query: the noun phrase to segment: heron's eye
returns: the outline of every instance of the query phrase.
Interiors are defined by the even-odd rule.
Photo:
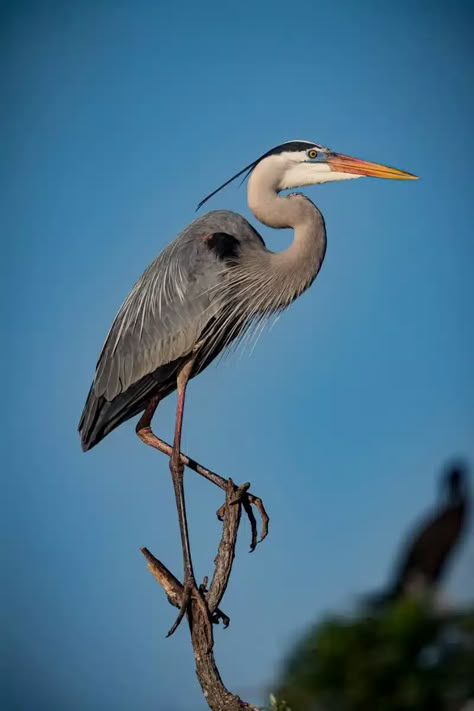
[[[318,154],[317,150],[315,149],[311,149],[307,151],[307,154],[308,158],[313,159],[317,158]]]

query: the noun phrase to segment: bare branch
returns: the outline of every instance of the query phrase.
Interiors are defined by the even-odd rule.
[[[217,608],[225,592],[230,576],[235,555],[235,548],[241,516],[241,507],[242,497],[249,488],[251,484],[247,483],[237,488],[230,478],[227,483],[224,522],[222,534],[217,555],[214,562],[215,567],[213,576],[207,597],[207,601],[211,614]]]
[[[249,487],[248,483],[237,488],[230,478],[226,483],[226,500],[223,508],[224,521],[221,539],[214,563],[215,569],[208,592],[206,589],[208,581],[206,577],[199,588],[208,609],[209,618],[204,617],[202,601],[192,598],[188,618],[196,666],[196,673],[206,700],[212,711],[258,711],[256,707],[243,701],[240,697],[228,691],[224,685],[215,662],[213,651],[214,642],[209,637],[209,619],[215,624],[222,619],[226,627],[230,619],[217,608],[227,588],[235,555],[235,548],[241,516],[241,509]],[[150,552],[147,548],[140,549],[147,561],[147,567],[163,589],[170,603],[180,608],[183,589],[181,582],[158,560]]]

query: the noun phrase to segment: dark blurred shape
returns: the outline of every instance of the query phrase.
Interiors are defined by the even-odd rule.
[[[284,665],[278,681],[272,690],[277,701],[272,707],[284,711],[466,711],[474,701],[474,607],[448,614],[441,614],[428,605],[412,599],[404,598],[381,610],[377,616],[341,617],[328,617],[308,631],[291,652]]]
[[[468,711],[474,703],[474,608],[472,604],[464,609],[444,609],[433,599],[455,549],[464,534],[470,510],[467,467],[463,462],[452,463],[441,476],[441,500],[434,512],[419,525],[404,545],[390,586],[384,591],[368,599],[369,606],[351,615],[328,616],[306,632],[287,657],[275,688],[272,706],[272,711]]]
[[[365,603],[374,608],[378,608],[402,596],[423,597],[434,593],[458,544],[466,528],[470,507],[467,466],[461,462],[455,462],[447,469],[441,479],[441,490],[442,500],[436,512],[420,525],[402,548],[402,553],[392,582],[388,589],[382,592],[368,597]]]

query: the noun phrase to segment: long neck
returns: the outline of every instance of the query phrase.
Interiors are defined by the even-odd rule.
[[[280,289],[278,309],[284,307],[311,285],[319,271],[325,255],[326,247],[326,231],[323,216],[316,206],[303,195],[291,195],[284,197],[279,196],[277,184],[272,174],[271,166],[264,161],[255,168],[250,177],[248,185],[248,204],[254,215],[263,223],[274,228],[294,228],[294,239],[288,248],[279,252],[267,252],[265,256],[266,261],[265,269],[269,277],[273,278]]]

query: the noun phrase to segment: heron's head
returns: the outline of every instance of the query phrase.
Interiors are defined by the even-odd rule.
[[[340,154],[318,144],[304,141],[291,141],[273,149],[264,157],[257,164],[274,173],[277,183],[276,187],[280,190],[289,189],[305,186],[358,178],[365,176],[396,179],[415,179],[416,176],[394,168]]]
[[[466,463],[460,460],[451,463],[445,470],[442,480],[442,485],[445,495],[448,500],[455,501],[461,498],[465,495],[467,487],[468,472]]]
[[[265,177],[268,183],[277,191],[344,180],[359,178],[364,176],[404,180],[417,179],[415,175],[384,165],[363,160],[335,152],[328,148],[309,141],[293,140],[282,144],[271,149],[244,168],[205,198],[198,204],[198,209],[210,198],[231,182],[242,175],[246,178],[250,175]]]

